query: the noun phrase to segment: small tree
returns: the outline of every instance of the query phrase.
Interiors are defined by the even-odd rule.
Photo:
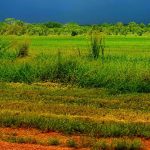
[[[92,53],[92,57],[95,59],[98,59],[100,54],[100,50],[102,54],[102,64],[104,61],[104,57],[105,43],[105,38],[103,33],[98,31],[99,30],[92,29],[91,33],[90,34],[90,45],[91,49],[90,47]]]
[[[78,32],[76,31],[72,31],[71,36],[77,36],[78,34]]]

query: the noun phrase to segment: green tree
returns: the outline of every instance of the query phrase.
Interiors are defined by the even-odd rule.
[[[43,24],[48,28],[60,28],[64,26],[60,23],[56,22],[48,22]]]
[[[136,32],[136,30],[138,26],[139,25],[134,22],[130,22],[128,25],[129,29],[129,33],[130,32],[133,34],[137,33]]]

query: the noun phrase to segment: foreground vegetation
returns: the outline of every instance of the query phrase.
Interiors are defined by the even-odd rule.
[[[86,136],[86,145],[94,150],[105,149],[127,149],[131,150],[143,148],[141,140],[150,139],[150,55],[149,51],[150,45],[150,38],[147,30],[143,36],[138,36],[137,33],[130,35],[130,33],[125,36],[121,34],[121,28],[118,36],[114,35],[109,36],[101,32],[97,34],[101,28],[97,25],[95,33],[90,31],[91,38],[85,31],[82,35],[77,36],[78,32],[67,29],[68,34],[40,36],[31,36],[20,34],[25,36],[20,36],[6,34],[1,30],[6,28],[1,28],[0,44],[0,127],[5,128],[35,128],[43,132],[47,132],[51,131],[64,133],[66,135],[73,135]],[[27,137],[6,137],[1,134],[0,140],[12,142],[29,143],[38,143],[37,139],[31,139]],[[31,25],[22,23],[11,19],[9,19],[0,25],[7,28],[12,27],[13,29],[19,26],[23,27]],[[71,138],[66,141],[65,145],[76,148],[83,147],[75,140]],[[61,145],[59,139],[52,138],[47,140],[44,144],[49,145]],[[141,24],[140,28],[146,29],[149,27]],[[113,138],[110,143],[107,138]],[[60,28],[64,32],[64,26]],[[48,27],[51,23],[44,25]],[[43,30],[44,26],[39,25]],[[38,25],[33,25],[32,28]],[[56,28],[52,27],[53,31]],[[102,138],[105,140],[100,140]]]
[[[3,144],[5,145],[5,142],[8,142],[14,143],[13,145],[16,145],[17,148],[18,144],[21,147],[25,147],[30,146],[30,149],[32,149],[31,146],[35,148],[38,144],[39,147],[40,145],[45,147],[41,148],[42,149],[47,149],[48,147],[48,150],[55,149],[67,150],[71,150],[75,148],[80,149],[84,148],[86,150],[91,150],[89,149],[95,150],[99,150],[103,149],[110,150],[117,150],[121,149],[130,150],[140,150],[145,149],[145,145],[148,140],[143,141],[142,139],[138,138],[129,138],[125,137],[121,138],[110,138],[112,139],[106,138],[99,138],[89,137],[85,135],[65,135],[60,133],[52,132],[48,132],[44,133],[36,129],[31,129],[31,128],[26,131],[28,129],[22,128],[0,128],[0,132],[2,132],[1,136],[0,134],[0,140],[6,141],[4,142],[1,142],[1,150],[3,146]],[[7,143],[7,145],[12,145],[12,144]],[[6,149],[8,148],[3,148]]]
[[[0,100],[0,107],[1,111],[0,116],[0,127],[15,127],[36,128],[46,132],[51,131],[58,131],[66,134],[85,135],[91,137],[92,139],[104,137],[127,137],[131,138],[136,137],[143,137],[149,139],[150,135],[150,113],[149,100],[150,94],[115,94],[108,90],[104,89],[90,89],[80,88],[69,86],[51,83],[35,83],[31,85],[24,84],[18,83],[1,83],[0,91],[1,95]],[[122,144],[126,144],[122,140]]]

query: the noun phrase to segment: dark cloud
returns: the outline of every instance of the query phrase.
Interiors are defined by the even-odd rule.
[[[148,0],[0,0],[0,20],[1,20],[8,17],[12,17],[26,21],[31,22],[55,21],[63,22],[67,22],[90,23],[114,22],[116,22],[121,21],[126,23],[130,21],[143,22],[147,23],[150,22],[150,1]]]

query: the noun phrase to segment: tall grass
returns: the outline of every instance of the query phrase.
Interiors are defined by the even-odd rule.
[[[111,143],[107,141],[102,140],[104,141],[99,141],[93,146],[93,150],[139,150],[143,149],[143,146],[141,141],[137,139],[135,139],[131,141],[130,139],[126,139],[122,138],[123,139],[119,139],[113,140]]]
[[[29,39],[25,38],[23,41],[19,42],[18,47],[18,57],[25,57],[29,55],[29,49],[30,43]]]
[[[105,44],[105,40],[104,35],[97,30],[95,30],[93,29],[90,34],[90,46],[92,55],[94,59],[98,59],[100,54],[100,50],[102,53],[101,52],[102,55],[102,63],[104,60],[104,54]]]
[[[11,42],[10,42],[6,39],[4,38],[0,38],[0,58],[4,57],[6,53],[9,49],[11,46]]]
[[[129,123],[109,122],[96,122],[91,120],[78,118],[66,116],[59,116],[55,115],[47,116],[39,116],[32,114],[26,113],[22,114],[6,112],[2,112],[0,115],[0,126],[3,127],[30,127],[39,129],[43,131],[57,131],[62,132],[68,134],[84,134],[96,137],[117,137],[128,136],[132,137],[137,136],[150,137],[150,128],[149,124],[141,123]]]
[[[0,64],[0,81],[15,82],[24,82],[28,83],[40,81],[56,81],[74,84],[84,87],[103,87],[120,91],[129,92],[150,92],[150,69],[149,71],[150,64],[147,62],[141,61],[141,58],[137,58],[136,62],[127,61],[123,61],[123,59],[117,58],[109,59],[105,58],[105,65],[103,65],[98,61],[90,60],[86,58],[82,58],[66,57],[62,55],[61,61],[58,62],[57,56],[50,56],[42,54],[34,58],[27,60],[23,60],[18,62],[18,60],[13,62],[7,59],[5,60],[1,60]]]
[[[90,59],[87,55],[84,55],[80,53],[80,57],[75,57],[75,53],[73,53],[73,48],[70,52],[72,51],[71,55],[64,53],[62,49],[59,48],[59,53],[55,52],[43,53],[38,54],[34,53],[31,56],[24,59],[16,58],[16,54],[11,50],[7,52],[7,55],[0,60],[0,81],[15,82],[24,82],[28,83],[40,81],[49,81],[69,83],[84,87],[102,87],[112,89],[117,91],[130,92],[150,92],[150,60],[147,56],[143,55],[133,55],[130,53],[127,55],[120,54],[121,50],[119,52],[111,54],[107,52],[103,58],[103,54],[100,58],[99,55],[99,50],[104,51],[105,43],[103,37],[97,38],[97,34],[96,37],[91,37],[94,45],[96,40],[96,48],[93,44],[93,55],[97,60]],[[29,43],[27,44],[21,46],[19,57],[23,57],[28,55],[29,47]],[[55,42],[57,40],[54,38]],[[104,60],[105,64],[103,65]],[[103,60],[101,63],[101,59]]]

